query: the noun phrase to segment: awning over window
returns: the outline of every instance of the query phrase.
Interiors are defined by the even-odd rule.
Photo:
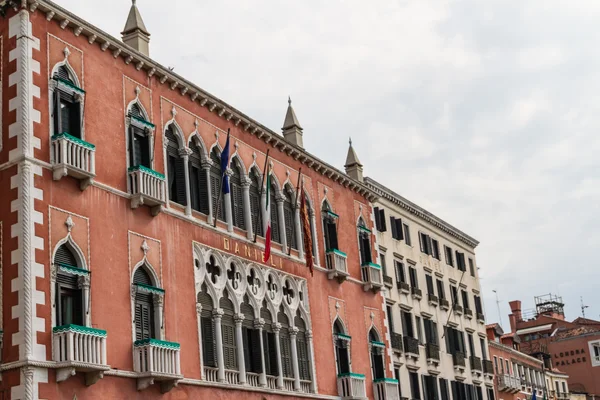
[[[533,333],[540,332],[548,330],[552,328],[552,324],[544,324],[546,325],[542,325],[534,327],[524,329],[520,329],[516,331],[517,336],[518,335],[523,335]]]

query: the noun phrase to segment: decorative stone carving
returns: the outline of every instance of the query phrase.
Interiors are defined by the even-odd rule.
[[[72,229],[75,225],[74,221],[72,219],[71,215],[68,215],[67,220],[66,218],[65,224],[67,227],[68,232],[71,233]]]

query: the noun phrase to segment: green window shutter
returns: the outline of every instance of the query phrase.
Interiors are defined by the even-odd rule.
[[[292,247],[293,249],[297,249],[295,234],[294,213],[291,200],[287,195],[284,204],[284,212],[285,230],[287,245]]]
[[[203,316],[201,319],[202,348],[203,354],[203,362],[205,366],[212,367],[217,367],[216,358],[215,352],[216,353],[214,333],[214,326],[212,318]]]
[[[279,216],[276,198],[275,195],[275,188],[271,187],[270,193],[270,197],[269,201],[270,203],[271,225],[271,238],[273,242],[281,243],[280,231]]]

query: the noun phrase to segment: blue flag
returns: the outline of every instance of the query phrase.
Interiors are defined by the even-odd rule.
[[[226,194],[230,193],[229,182],[229,178],[226,172],[229,166],[230,150],[230,134],[228,129],[227,139],[225,146],[221,155],[221,168],[222,180],[221,184],[222,188],[222,194]]]
[[[535,389],[533,392],[532,398],[531,396],[531,400],[537,400],[536,393]]]

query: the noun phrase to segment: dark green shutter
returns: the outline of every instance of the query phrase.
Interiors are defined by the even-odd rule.
[[[214,325],[211,317],[202,316],[201,319],[202,348],[203,354],[203,362],[205,366],[212,367],[217,367],[215,351]]]
[[[281,243],[280,233],[279,216],[278,210],[275,193],[275,188],[276,187],[272,186],[270,192],[270,197],[269,201],[270,203],[271,225],[271,238],[273,242]]]
[[[293,249],[297,249],[295,234],[294,213],[291,200],[288,194],[286,194],[286,198],[284,202],[284,216],[285,230],[287,245],[292,247]]]

